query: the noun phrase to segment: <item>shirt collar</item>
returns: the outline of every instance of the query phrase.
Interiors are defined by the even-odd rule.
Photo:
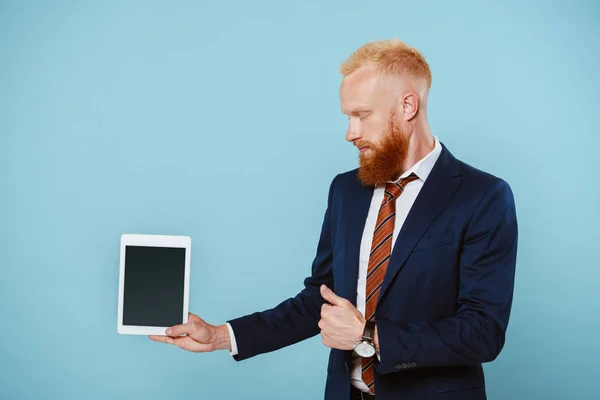
[[[424,182],[428,177],[441,153],[442,148],[440,143],[437,137],[433,135],[434,141],[434,149],[410,168],[401,175],[396,182],[401,179],[408,177],[411,173],[415,173],[420,180]]]

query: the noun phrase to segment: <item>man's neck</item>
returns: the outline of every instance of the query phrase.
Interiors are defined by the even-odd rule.
[[[435,148],[435,140],[430,130],[428,124],[424,128],[414,132],[411,136],[409,142],[409,146],[406,159],[403,161],[402,170],[398,176],[409,169],[428,154]]]

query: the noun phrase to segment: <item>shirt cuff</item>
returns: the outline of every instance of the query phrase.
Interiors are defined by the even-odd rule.
[[[230,337],[231,347],[230,355],[233,356],[234,356],[238,355],[238,351],[237,344],[233,330],[230,324],[227,322],[226,324],[228,328]]]

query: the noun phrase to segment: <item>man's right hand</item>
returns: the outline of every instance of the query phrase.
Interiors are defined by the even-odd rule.
[[[197,316],[189,312],[189,321],[185,324],[173,326],[166,330],[166,336],[150,335],[149,338],[155,341],[164,343],[173,344],[185,350],[193,352],[211,352],[217,350],[224,350],[231,349],[231,341],[228,328],[225,324],[218,326],[214,326],[207,323]]]

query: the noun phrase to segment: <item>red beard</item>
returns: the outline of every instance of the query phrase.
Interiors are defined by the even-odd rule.
[[[354,144],[358,147],[370,147],[369,154],[359,154],[359,178],[365,186],[375,186],[399,178],[401,167],[407,156],[408,148],[408,137],[404,133],[394,117],[391,117],[388,126],[380,143],[376,145],[374,143],[366,141],[359,141]]]

